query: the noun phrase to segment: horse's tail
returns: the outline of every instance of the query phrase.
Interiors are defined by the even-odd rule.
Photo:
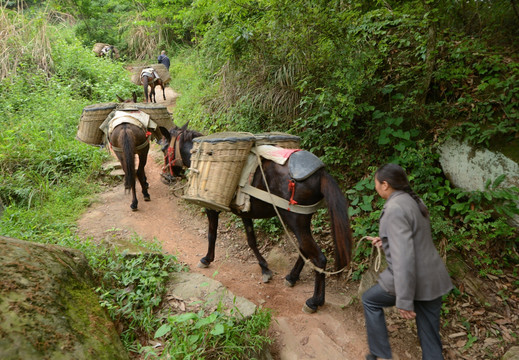
[[[126,124],[123,130],[123,159],[122,166],[124,166],[125,178],[125,189],[134,189],[136,176],[135,171],[135,158],[134,151],[135,145],[133,141],[130,141]]]
[[[352,234],[349,221],[348,212],[348,203],[334,178],[323,170],[323,174],[321,177],[321,191],[327,203],[331,222],[331,228],[332,234],[335,244],[335,266],[336,270],[341,269],[350,264],[352,252],[353,244]]]

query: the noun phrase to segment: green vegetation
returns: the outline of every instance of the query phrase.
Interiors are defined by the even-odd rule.
[[[105,153],[73,139],[82,108],[93,103],[113,101],[117,95],[127,99],[135,88],[127,79],[124,63],[95,57],[90,49],[95,42],[110,42],[120,49],[124,62],[155,61],[160,49],[166,49],[171,59],[171,87],[181,94],[173,117],[179,126],[190,120],[190,126],[207,133],[222,131],[283,131],[301,136],[303,146],[320,157],[339,181],[349,201],[355,239],[376,234],[382,201],[374,194],[373,173],[378,166],[388,161],[399,162],[408,172],[414,188],[430,208],[434,236],[442,253],[462,259],[482,277],[492,279],[518,267],[518,230],[507,223],[506,218],[518,213],[519,188],[501,188],[505,175],[489,180],[484,191],[467,192],[453,187],[440,169],[436,147],[451,136],[475,145],[498,149],[518,162],[519,115],[517,109],[519,86],[518,46],[519,16],[515,1],[486,1],[420,0],[407,1],[209,0],[75,1],[51,0],[45,3],[30,1],[22,12],[18,2],[0,1],[0,26],[3,30],[0,42],[0,187],[1,235],[81,248],[99,270],[99,296],[114,318],[124,323],[123,338],[128,349],[147,351],[150,357],[154,349],[140,349],[138,336],[166,338],[173,344],[167,351],[172,357],[240,358],[265,342],[262,333],[271,318],[263,312],[249,322],[237,324],[220,312],[155,319],[152,311],[160,301],[161,283],[167,272],[180,270],[174,259],[163,257],[127,257],[115,251],[101,255],[89,242],[79,242],[74,233],[74,222],[96,192],[102,190]],[[354,279],[362,274],[372,248],[364,244],[356,248]],[[225,340],[232,352],[216,351],[221,329],[239,328]],[[313,221],[318,232],[327,225],[322,212]],[[264,231],[275,233],[279,223],[262,221]],[[247,340],[235,335],[249,332],[238,327],[257,326]],[[131,283],[141,290],[140,294],[121,292]],[[208,338],[207,348],[195,341]],[[150,281],[135,279],[140,274]],[[506,300],[506,289],[499,295]],[[125,276],[116,277],[123,268]]]

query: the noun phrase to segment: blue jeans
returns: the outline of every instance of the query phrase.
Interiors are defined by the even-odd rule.
[[[378,283],[365,292],[362,296],[369,348],[371,353],[377,357],[388,359],[392,358],[392,356],[383,308],[394,306],[396,302],[396,297],[387,293]],[[442,349],[442,345],[439,331],[440,329],[440,323],[441,297],[430,301],[414,301],[417,330],[422,350],[422,360],[443,360]]]

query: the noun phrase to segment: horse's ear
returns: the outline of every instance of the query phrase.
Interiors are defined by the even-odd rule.
[[[116,96],[119,102],[122,103],[124,102],[124,98],[123,100],[117,93]]]
[[[165,137],[168,142],[168,144],[171,140],[171,135],[169,131],[165,128],[161,126],[159,126],[160,131],[164,137]]]
[[[134,103],[137,103],[137,95],[136,91],[133,91],[132,94],[132,98]]]
[[[181,130],[184,131],[186,131],[188,127],[189,121],[189,120],[182,126]]]

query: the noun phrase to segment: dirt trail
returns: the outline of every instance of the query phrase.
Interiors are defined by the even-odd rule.
[[[162,155],[159,151],[158,145],[154,145],[149,157],[146,172],[150,186],[151,202],[144,202],[138,185],[139,210],[135,212],[130,211],[131,196],[124,193],[123,183],[100,194],[99,200],[88,209],[78,222],[81,236],[102,239],[116,232],[120,235],[129,237],[135,233],[147,240],[158,239],[167,253],[175,255],[194,272],[202,273],[219,281],[235,294],[246,298],[256,304],[273,310],[274,318],[269,332],[275,340],[271,347],[271,353],[275,359],[305,359],[356,360],[363,359],[367,349],[362,308],[358,303],[348,304],[357,291],[358,283],[347,283],[343,280],[327,279],[326,304],[316,313],[310,315],[302,312],[303,303],[313,292],[313,276],[308,269],[304,269],[300,281],[294,288],[284,286],[284,276],[288,273],[297,256],[289,244],[270,248],[268,253],[263,252],[275,274],[270,283],[262,283],[260,269],[252,253],[248,248],[244,231],[235,228],[226,220],[227,214],[221,216],[215,261],[209,268],[201,269],[197,267],[200,258],[205,255],[207,248],[207,221],[201,209],[186,203],[173,195],[171,187],[162,183],[160,177]],[[399,344],[395,344],[395,352],[402,348],[400,359],[417,359],[416,350],[410,355],[410,348],[416,349],[416,344],[408,339]],[[162,102],[169,107],[173,106],[177,95],[168,87],[166,91],[167,102]]]

